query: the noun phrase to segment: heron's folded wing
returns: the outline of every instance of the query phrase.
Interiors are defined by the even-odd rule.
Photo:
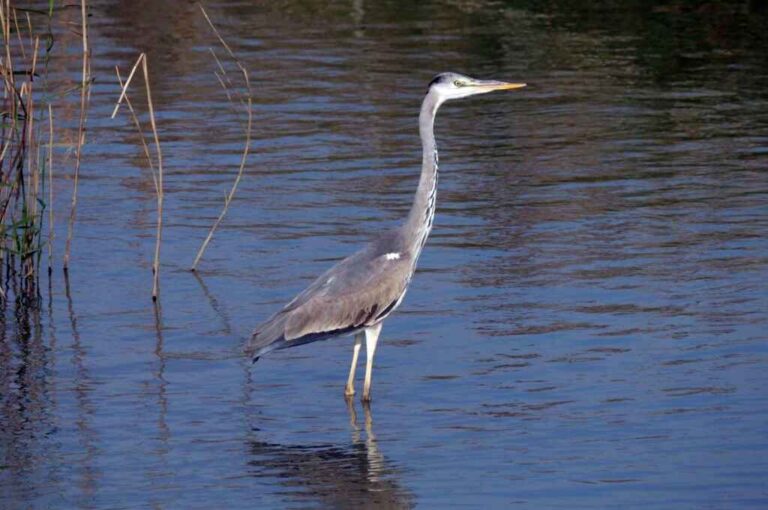
[[[357,260],[344,261],[324,274],[303,293],[287,306],[284,334],[285,340],[293,340],[308,335],[355,329],[373,324],[389,313],[396,305],[406,289],[411,272],[411,261],[405,258],[394,259],[385,255],[366,257],[362,254]]]

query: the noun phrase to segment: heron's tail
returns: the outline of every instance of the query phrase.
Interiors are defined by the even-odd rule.
[[[278,349],[285,349],[335,337],[354,333],[360,330],[362,326],[352,326],[309,333],[298,336],[286,338],[286,327],[291,315],[282,310],[255,329],[244,350],[256,362],[261,356]]]
[[[277,314],[258,326],[252,334],[244,349],[246,354],[252,357],[254,362],[258,361],[259,357],[281,347],[286,341],[284,334],[285,322],[286,317],[281,314]]]

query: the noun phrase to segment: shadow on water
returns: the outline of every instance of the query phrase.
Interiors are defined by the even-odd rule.
[[[316,504],[324,508],[380,508],[389,509],[414,507],[414,496],[398,482],[399,471],[389,463],[378,447],[370,405],[362,404],[363,417],[361,426],[353,399],[346,399],[352,439],[348,445],[294,445],[276,444],[253,439],[249,440],[247,446],[251,458],[248,462],[250,476],[258,478],[267,478],[284,489],[281,493],[285,500],[300,503]]]
[[[203,293],[211,308],[220,320],[222,325],[222,333],[226,335],[231,335],[233,331],[230,319],[225,309],[220,304],[218,299],[214,296],[205,282],[202,276],[198,271],[194,271],[192,274],[199,285]]]
[[[161,300],[153,301],[154,329],[156,341],[154,352],[156,360],[154,372],[154,388],[147,388],[147,398],[154,396],[156,400],[153,410],[157,412],[156,431],[157,445],[155,449],[155,453],[158,459],[158,466],[154,468],[165,472],[169,470],[167,457],[170,451],[171,429],[168,423],[168,410],[169,402],[167,394],[168,382],[165,375],[168,361],[164,352],[163,320]],[[149,472],[148,479],[154,479],[153,473]]]
[[[76,314],[70,286],[69,274],[65,270],[64,277],[65,293],[72,340],[72,364],[75,370],[74,377],[74,394],[77,410],[75,425],[81,439],[82,448],[80,452],[82,457],[77,463],[81,470],[80,476],[77,483],[80,490],[80,496],[86,502],[82,505],[87,508],[92,507],[90,501],[94,496],[97,490],[97,474],[94,467],[94,461],[97,454],[97,445],[98,439],[91,423],[94,412],[94,405],[91,401],[90,394],[92,387],[90,374],[85,362],[86,352],[84,348],[78,326],[78,318]]]
[[[62,466],[46,465],[45,459],[60,448],[54,438],[61,432],[77,436],[80,447],[72,455],[72,466],[76,474],[71,481],[75,484],[84,509],[92,506],[87,502],[96,494],[98,476],[94,464],[98,449],[98,437],[92,424],[94,405],[91,399],[92,381],[85,361],[86,351],[82,343],[68,277],[65,272],[64,283],[71,342],[65,349],[58,350],[51,292],[47,304],[50,346],[45,344],[41,316],[43,311],[41,299],[30,299],[24,295],[13,300],[13,310],[8,310],[8,300],[2,300],[2,313],[0,317],[0,406],[2,413],[0,424],[0,475],[16,481],[4,487],[23,498],[28,492],[40,494],[40,490],[30,483],[38,477],[55,481],[73,474],[61,472]],[[62,423],[54,416],[59,411],[55,396],[57,392],[56,375],[70,370],[75,406],[70,422]],[[69,363],[66,369],[56,357],[56,352],[69,352]],[[55,487],[48,487],[49,493],[55,493]]]
[[[16,489],[23,493],[24,479],[38,464],[48,434],[52,433],[52,402],[48,376],[49,355],[41,335],[41,309],[36,303],[30,304],[26,298],[19,298],[10,303],[6,300],[1,300],[0,331],[0,432],[2,438],[0,442],[0,475],[20,481]]]

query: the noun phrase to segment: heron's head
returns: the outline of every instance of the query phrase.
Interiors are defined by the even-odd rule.
[[[456,73],[450,72],[447,72],[436,75],[428,86],[428,93],[436,94],[439,104],[444,101],[466,97],[478,94],[482,94],[498,90],[515,89],[525,87],[526,83],[513,83],[491,80],[480,80]]]

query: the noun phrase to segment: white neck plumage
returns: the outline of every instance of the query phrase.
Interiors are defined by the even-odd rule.
[[[422,159],[422,169],[419,183],[411,210],[404,228],[417,258],[427,239],[432,227],[435,211],[438,174],[438,154],[434,134],[434,121],[436,113],[443,100],[435,93],[431,91],[426,96],[423,101],[419,118],[419,126],[423,152]]]

